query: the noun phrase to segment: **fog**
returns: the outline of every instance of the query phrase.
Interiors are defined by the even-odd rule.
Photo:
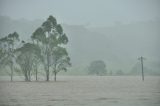
[[[84,71],[93,60],[104,60],[107,66],[107,70],[122,70],[125,72],[130,72],[135,65],[139,63],[138,57],[143,56],[147,59],[144,62],[144,66],[150,71],[154,71],[159,72],[160,57],[159,53],[160,49],[159,47],[160,43],[159,39],[160,29],[160,12],[159,14],[160,6],[160,0],[95,0],[43,0],[16,0],[12,1],[8,0],[0,0],[0,36],[6,36],[11,32],[16,31],[19,33],[21,38],[25,40],[29,40],[32,34],[36,28],[40,26],[45,19],[50,15],[56,17],[57,21],[63,25],[64,32],[66,33],[69,38],[69,42],[67,46],[68,52],[71,57],[72,65],[73,70],[80,68]]]
[[[160,106],[160,23],[160,0],[0,0],[0,106],[83,106]]]
[[[46,1],[40,0],[42,1],[36,0],[16,0],[12,1],[8,0],[1,0],[0,3],[0,11],[1,15],[6,15],[12,17],[13,19],[17,19],[24,18],[29,20],[40,19],[46,19],[46,16],[53,14],[60,22],[70,24],[85,24],[91,26],[106,26],[113,25],[117,22],[126,23],[130,23],[138,21],[154,20],[160,17],[159,11],[160,9],[159,4],[160,6],[160,1],[158,0],[128,0],[120,0],[122,1],[116,0],[86,0],[44,0]]]

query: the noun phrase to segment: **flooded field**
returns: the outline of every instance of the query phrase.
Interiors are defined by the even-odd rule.
[[[63,76],[58,76],[58,81],[56,82],[52,81],[48,82],[42,81],[34,82],[36,81],[30,82],[16,81],[12,82],[6,81],[0,81],[0,106],[160,106],[160,77],[153,77],[149,76],[145,77],[145,81],[143,82],[141,81],[141,77],[139,76],[134,77],[132,76],[103,76],[99,77],[95,76],[75,76],[73,77],[69,76],[61,77]]]

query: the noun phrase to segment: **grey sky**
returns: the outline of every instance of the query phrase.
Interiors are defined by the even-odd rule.
[[[61,23],[74,24],[89,24],[95,26],[105,26],[113,24],[116,22],[128,23],[138,21],[153,20],[160,17],[160,12],[159,14],[160,6],[160,0],[0,0],[0,15],[6,15],[11,17],[12,18],[16,19],[23,18],[31,20],[36,19],[46,19],[47,16],[51,14],[55,16]]]

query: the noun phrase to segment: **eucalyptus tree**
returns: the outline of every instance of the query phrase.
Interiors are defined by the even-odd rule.
[[[35,61],[35,58],[39,58],[40,52],[40,50],[38,46],[34,44],[30,43],[24,43],[23,46],[17,49],[16,48],[16,53],[17,57],[16,61],[19,65],[25,78],[25,81],[31,81],[31,72],[33,68],[33,65]]]
[[[3,58],[5,54],[3,50],[2,49],[1,47],[0,50],[0,64],[2,62],[2,58]]]
[[[41,51],[39,47],[40,46],[35,45],[38,49],[39,52],[34,52],[34,55],[32,59],[33,59],[32,63],[33,62],[32,68],[33,72],[34,75],[35,73],[36,82],[38,79],[38,70],[40,66],[40,63],[42,63],[42,58],[43,60],[41,53],[40,54]]]
[[[11,78],[11,82],[13,79],[13,73],[14,69],[15,57],[14,52],[16,48],[15,47],[16,44],[19,40],[19,34],[17,32],[13,32],[15,33],[12,33],[7,36],[0,39],[1,50],[4,55],[3,56],[3,60],[1,61],[3,65],[8,66],[9,66],[10,70],[11,70],[10,74]]]
[[[46,73],[46,81],[49,81],[50,71],[51,66],[53,65],[52,62],[51,58],[53,54],[54,48],[58,47],[56,46],[61,46],[67,44],[68,40],[68,39],[65,33],[63,33],[63,30],[60,24],[57,24],[57,22],[55,18],[53,16],[49,16],[49,18],[44,22],[43,23],[41,26],[42,27],[37,28],[31,37],[33,40],[37,42],[37,44],[41,49],[41,54],[43,58],[42,60],[43,60],[44,69]]]
[[[34,51],[34,55],[32,59],[33,59],[33,63],[32,68],[34,75],[35,73],[36,80],[37,82],[38,78],[38,70],[41,62],[42,64],[43,60],[41,53],[41,50],[38,45],[36,45],[34,44],[36,48],[35,50],[39,50],[35,52]]]
[[[6,40],[7,42],[7,37],[4,37],[0,39],[0,68],[1,70],[3,66],[3,70],[5,68],[6,64],[5,65],[5,61],[7,54],[7,44]]]
[[[2,68],[3,64],[3,59],[5,55],[4,50],[3,52],[2,48],[0,48],[0,70]]]
[[[54,81],[56,81],[56,77],[57,73],[64,70],[65,71],[67,71],[67,67],[71,66],[70,59],[70,57],[69,57],[67,52],[65,48],[58,46],[56,47],[55,47],[52,53],[53,53],[52,58],[53,62],[51,63],[54,65],[52,65],[54,76]]]

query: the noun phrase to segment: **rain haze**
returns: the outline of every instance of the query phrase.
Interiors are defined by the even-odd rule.
[[[160,7],[159,8],[160,2],[159,0],[106,0],[99,0],[101,1],[95,0],[65,0],[39,0],[41,1],[33,0],[16,0],[12,1],[8,0],[1,0],[0,7],[0,11],[1,15],[5,16],[9,16],[14,19],[20,19],[22,18],[30,20],[39,19],[45,19],[47,15],[54,14],[61,23],[64,23],[76,25],[82,25],[86,24],[92,26],[108,26],[113,25],[117,22],[126,23],[132,23],[138,21],[149,21],[157,19],[159,19],[160,15],[159,13]]]
[[[55,104],[55,106],[83,106],[107,106],[134,106],[135,104],[139,106],[160,106],[160,93],[159,91],[160,71],[160,1],[158,0],[0,0],[0,89],[0,95],[4,95],[6,97],[0,97],[0,106],[10,105],[21,106],[27,106],[25,99],[29,100],[30,106],[34,105],[47,106]],[[16,95],[16,86],[23,90]],[[33,95],[33,91],[39,93],[39,95]],[[13,42],[9,43],[11,38],[13,34]],[[25,67],[30,67],[24,69],[23,59],[24,59]],[[39,87],[43,88],[40,90],[35,90]],[[28,93],[32,94],[33,97],[27,95]],[[64,89],[73,89],[71,90],[64,91]],[[32,91],[25,89],[29,89],[31,86]],[[45,37],[36,37],[42,35]],[[17,82],[24,80],[26,82]],[[44,103],[49,100],[48,104]],[[51,27],[46,26],[51,24]],[[10,54],[14,55],[12,58]],[[120,85],[122,81],[124,84]],[[53,88],[55,91],[51,92]],[[35,97],[38,99],[34,101]],[[124,93],[125,97],[122,96]],[[25,59],[28,55],[29,57]]]

